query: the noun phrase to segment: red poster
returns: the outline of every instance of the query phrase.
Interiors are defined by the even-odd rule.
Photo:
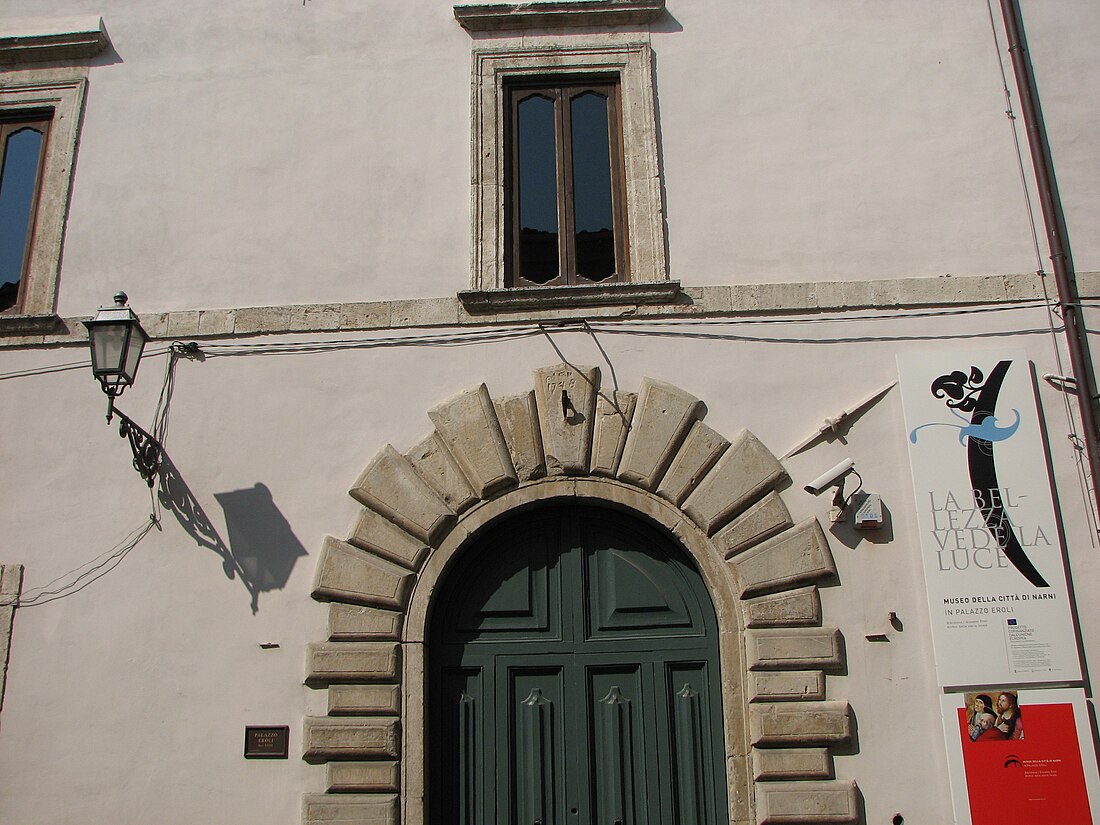
[[[1017,705],[1016,692],[990,692],[966,694],[966,707],[958,709],[957,714],[971,815],[973,825],[1091,825],[1093,820],[1090,810],[1073,707],[1070,703]]]

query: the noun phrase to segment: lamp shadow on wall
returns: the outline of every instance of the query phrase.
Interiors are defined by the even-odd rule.
[[[228,579],[238,578],[249,593],[251,611],[258,613],[260,593],[283,589],[298,558],[308,554],[273,501],[270,489],[260,482],[249,488],[214,494],[224,513],[229,541],[223,539],[169,457],[162,453],[158,497],[162,505],[171,511],[185,531],[201,546],[212,550],[222,558],[222,567]]]

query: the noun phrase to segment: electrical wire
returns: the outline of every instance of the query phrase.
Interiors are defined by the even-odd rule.
[[[84,564],[59,576],[44,586],[27,590],[16,598],[6,602],[0,602],[0,606],[30,607],[42,605],[75,594],[117,567],[121,562],[157,524],[151,515],[143,524],[133,530],[118,544],[99,556]]]
[[[154,527],[160,530],[161,506],[157,493],[150,487],[150,515],[141,525],[130,532],[124,539],[109,550],[88,562],[65,573],[43,586],[25,591],[14,599],[6,602],[0,602],[0,606],[32,607],[50,603],[77,593],[115,569],[125,558],[149,533]],[[169,414],[174,387],[175,367],[180,357],[186,357],[198,351],[195,345],[175,342],[158,354],[169,354],[150,432],[159,445],[162,453],[168,432]],[[164,477],[158,476],[158,491]]]

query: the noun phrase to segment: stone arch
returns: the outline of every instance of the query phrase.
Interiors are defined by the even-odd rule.
[[[306,795],[303,810],[305,823],[357,821],[417,825],[424,821],[424,633],[433,594],[451,558],[486,526],[520,508],[569,499],[596,502],[637,514],[666,531],[693,559],[709,589],[718,616],[731,825],[809,821],[825,823],[858,821],[858,794],[854,782],[834,780],[830,747],[851,741],[851,712],[847,702],[826,698],[826,673],[843,667],[843,644],[838,629],[823,626],[817,584],[835,579],[836,572],[825,536],[815,518],[794,524],[776,489],[786,476],[778,460],[746,429],[727,439],[703,423],[705,404],[671,384],[644,378],[638,392],[601,391],[597,368],[560,364],[535,370],[534,391],[493,400],[484,384],[453,397],[428,412],[435,429],[403,455],[387,444],[365,469],[349,493],[364,506],[348,540],[326,538],[319,560],[312,597],[331,603],[328,640],[308,646],[307,684],[328,690],[328,715],[304,720],[303,758],[327,765],[327,793]]]

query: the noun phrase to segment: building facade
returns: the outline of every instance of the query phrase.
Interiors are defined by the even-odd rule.
[[[0,105],[3,310],[0,314],[5,536],[0,558],[0,820],[14,822],[600,823],[989,822],[964,718],[978,695],[1019,703],[989,720],[1043,743],[1040,707],[1070,706],[1081,764],[1063,786],[1097,811],[1089,671],[1100,649],[1100,609],[1086,595],[1100,574],[1095,488],[1076,390],[1096,381],[1073,370],[1065,313],[1088,319],[1100,286],[1097,58],[1100,13],[1086,0],[1005,2],[1020,12],[1071,254],[1072,299],[1058,292],[1031,147],[1004,9],[984,2],[570,0],[458,6],[425,0],[276,0],[191,4],[9,0],[0,18]],[[137,379],[116,404],[156,440],[157,469],[146,486],[89,372],[85,321],[123,289],[150,338]],[[1019,599],[1057,603],[1035,619]]]

